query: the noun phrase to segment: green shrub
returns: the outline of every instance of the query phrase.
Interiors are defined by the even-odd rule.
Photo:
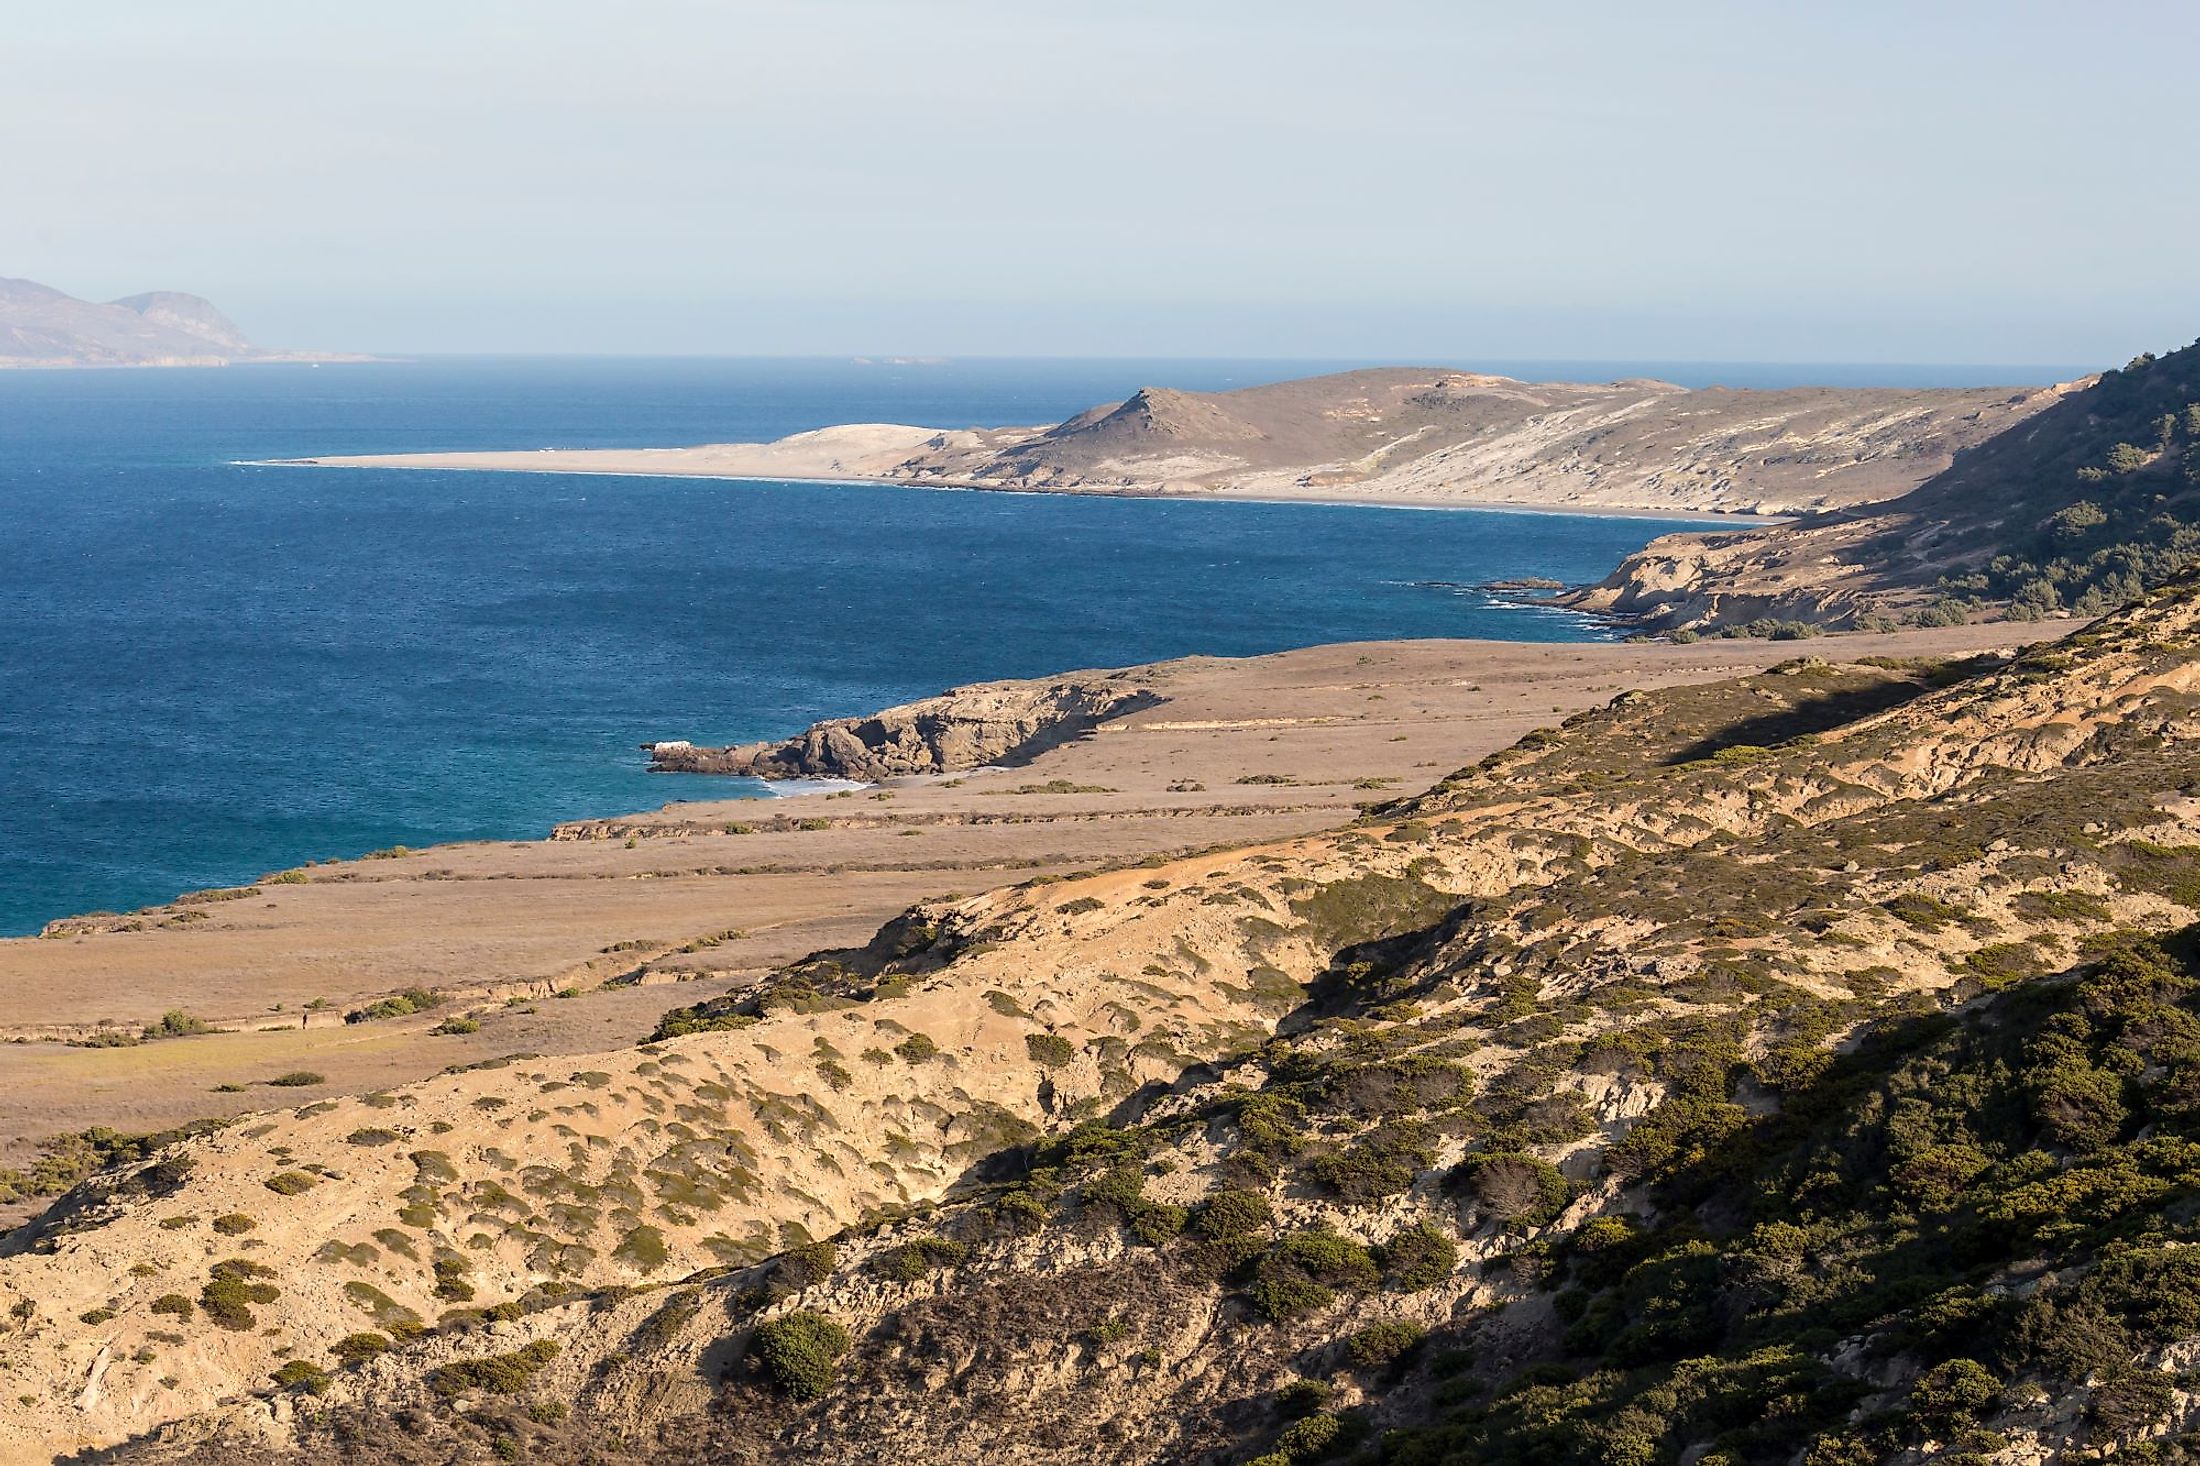
[[[370,1330],[346,1335],[330,1346],[329,1352],[342,1364],[353,1365],[386,1352],[392,1347],[391,1342],[385,1335]]]
[[[774,1262],[770,1280],[771,1291],[781,1296],[802,1290],[828,1280],[837,1269],[839,1260],[837,1250],[830,1242],[814,1241],[788,1250]]]
[[[211,1224],[214,1231],[225,1236],[235,1236],[253,1230],[256,1224],[253,1218],[241,1213],[231,1213],[214,1218]]]
[[[1378,1247],[1375,1253],[1385,1284],[1405,1292],[1419,1291],[1434,1286],[1450,1277],[1457,1267],[1458,1249],[1452,1237],[1428,1223],[1415,1223],[1401,1229]]]
[[[1195,1210],[1189,1220],[1190,1228],[1195,1235],[1211,1240],[1245,1235],[1265,1230],[1273,1225],[1273,1211],[1268,1198],[1261,1193],[1240,1189],[1225,1189],[1210,1196]]]
[[[439,1007],[445,1000],[441,994],[424,988],[414,987],[345,1014],[345,1023],[350,1024],[407,1016]]]
[[[479,1031],[482,1025],[478,1020],[464,1017],[452,1017],[444,1020],[429,1030],[431,1035],[442,1036],[456,1036],[469,1035]]]
[[[190,1298],[180,1293],[168,1293],[157,1298],[150,1306],[150,1311],[155,1314],[172,1315],[182,1319],[188,1319],[192,1316],[195,1306]]]
[[[330,1386],[330,1377],[327,1371],[305,1359],[297,1358],[288,1361],[273,1373],[272,1379],[283,1388],[302,1388],[308,1393],[318,1396],[326,1393]]]
[[[430,1388],[447,1401],[470,1391],[509,1395],[523,1391],[536,1374],[561,1352],[556,1340],[541,1339],[507,1354],[452,1362],[434,1369],[427,1377]]]
[[[401,1138],[397,1132],[384,1128],[368,1127],[354,1130],[346,1137],[349,1144],[360,1146],[380,1146],[394,1143]]]
[[[1276,1406],[1279,1414],[1289,1420],[1309,1415],[1321,1409],[1333,1393],[1333,1388],[1326,1382],[1313,1379],[1297,1379],[1279,1389],[1276,1396]]]
[[[920,1033],[912,1033],[892,1050],[909,1064],[917,1064],[929,1061],[939,1053],[938,1045],[927,1035]]]
[[[669,1253],[662,1232],[654,1227],[644,1225],[633,1227],[613,1250],[613,1257],[629,1263],[643,1271],[655,1271],[668,1261]]]
[[[180,1010],[169,1010],[155,1023],[147,1026],[143,1031],[143,1037],[149,1040],[154,1039],[202,1034],[212,1030],[206,1021]]]
[[[1937,1365],[1921,1374],[1913,1385],[1909,1403],[1912,1411],[1937,1421],[1970,1416],[1984,1409],[1999,1397],[2001,1384],[1983,1365],[1966,1358],[1954,1358]]]
[[[471,1301],[475,1295],[475,1289],[463,1279],[472,1268],[463,1257],[455,1253],[447,1253],[436,1258],[431,1268],[436,1279],[435,1296],[445,1301],[461,1303]]]
[[[1069,1040],[1053,1034],[1032,1033],[1026,1036],[1026,1044],[1028,1055],[1033,1061],[1045,1066],[1056,1067],[1072,1063],[1076,1052]]]
[[[1296,1466],[1303,1463],[1320,1461],[1338,1453],[1346,1443],[1343,1424],[1338,1416],[1330,1414],[1314,1414],[1296,1421],[1287,1427],[1278,1438],[1276,1453]]]
[[[1249,1295],[1256,1312],[1265,1319],[1278,1321],[1327,1306],[1334,1300],[1338,1289],[1366,1289],[1379,1283],[1379,1272],[1368,1250],[1358,1243],[1327,1230],[1318,1229],[1290,1234],[1278,1240],[1258,1263]]]
[[[212,1265],[208,1282],[203,1286],[199,1303],[211,1322],[224,1329],[241,1332],[255,1328],[257,1320],[250,1305],[271,1303],[280,1296],[276,1287],[256,1279],[273,1275],[273,1270],[244,1260],[227,1260]]]
[[[1497,1152],[1467,1156],[1453,1172],[1451,1180],[1475,1197],[1481,1217],[1522,1229],[1544,1225],[1558,1218],[1571,1198],[1571,1187],[1556,1167],[1537,1157],[1519,1152]]]
[[[1189,1216],[1184,1208],[1172,1204],[1155,1202],[1143,1196],[1145,1180],[1142,1164],[1128,1160],[1085,1182],[1079,1194],[1085,1206],[1103,1214],[1113,1214],[1135,1239],[1152,1246],[1160,1246],[1182,1233]]]
[[[296,1171],[285,1171],[268,1178],[262,1183],[266,1188],[281,1195],[290,1196],[300,1194],[318,1184],[318,1178],[307,1173]]]
[[[887,1276],[904,1283],[915,1282],[937,1269],[954,1266],[966,1259],[970,1251],[968,1245],[936,1237],[914,1239],[892,1249],[882,1256],[881,1269]]]
[[[1306,1168],[1311,1177],[1338,1198],[1352,1205],[1364,1205],[1408,1190],[1421,1170],[1435,1159],[1426,1126],[1416,1121],[1376,1127],[1335,1149],[1314,1158]]]
[[[1374,1323],[1352,1334],[1346,1342],[1346,1357],[1354,1368],[1364,1370],[1374,1369],[1390,1364],[1420,1344],[1426,1337],[1426,1329],[1418,1323],[1403,1320]]]
[[[833,1384],[838,1360],[846,1354],[852,1343],[847,1330],[836,1321],[815,1311],[795,1310],[759,1325],[752,1335],[748,1350],[765,1377],[797,1401],[820,1398]]]
[[[2175,1402],[2177,1378],[2158,1370],[2120,1363],[2092,1386],[2086,1414],[2098,1436],[2121,1442],[2136,1438],[2168,1416]]]

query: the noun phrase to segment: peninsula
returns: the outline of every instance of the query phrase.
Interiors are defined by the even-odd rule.
[[[1957,455],[2060,401],[2070,387],[1694,389],[1643,379],[1600,384],[1534,383],[1441,368],[1367,369],[1209,394],[1153,386],[1050,426],[946,429],[894,424],[832,425],[769,442],[655,448],[424,453],[313,457],[285,462],[318,466],[874,481],[965,488],[1445,507],[1512,506],[1574,511],[1790,515],[1895,499],[1952,465]]]

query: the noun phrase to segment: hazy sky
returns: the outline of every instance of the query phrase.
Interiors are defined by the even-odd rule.
[[[2200,106],[2193,105],[2200,4],[2010,0],[1481,4],[1455,0],[604,0],[0,0],[0,269],[99,299],[159,286],[206,293],[270,344],[396,351],[1234,355],[2105,363],[2200,335]]]

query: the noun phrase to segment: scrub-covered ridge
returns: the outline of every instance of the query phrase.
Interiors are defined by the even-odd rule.
[[[641,1047],[552,1061],[517,1056],[390,1091],[247,1118],[156,1151],[69,1194],[0,1260],[11,1456],[121,1443],[125,1459],[619,1459],[1848,1462],[1948,1455],[2040,1460],[2181,1431],[2200,1287],[2188,1281],[2193,972],[2182,931],[2200,918],[2194,584],[2183,579],[2126,612],[2020,655],[1934,663],[1799,660],[1743,679],[1623,695],[1338,831],[920,905],[867,946],[789,966],[755,988],[671,1011]]]

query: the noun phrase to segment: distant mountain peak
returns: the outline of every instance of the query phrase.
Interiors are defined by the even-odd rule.
[[[103,304],[82,300],[39,282],[17,278],[0,278],[0,367],[77,366],[221,365],[234,361],[271,358],[210,302],[194,294],[166,291],[146,292]]]

